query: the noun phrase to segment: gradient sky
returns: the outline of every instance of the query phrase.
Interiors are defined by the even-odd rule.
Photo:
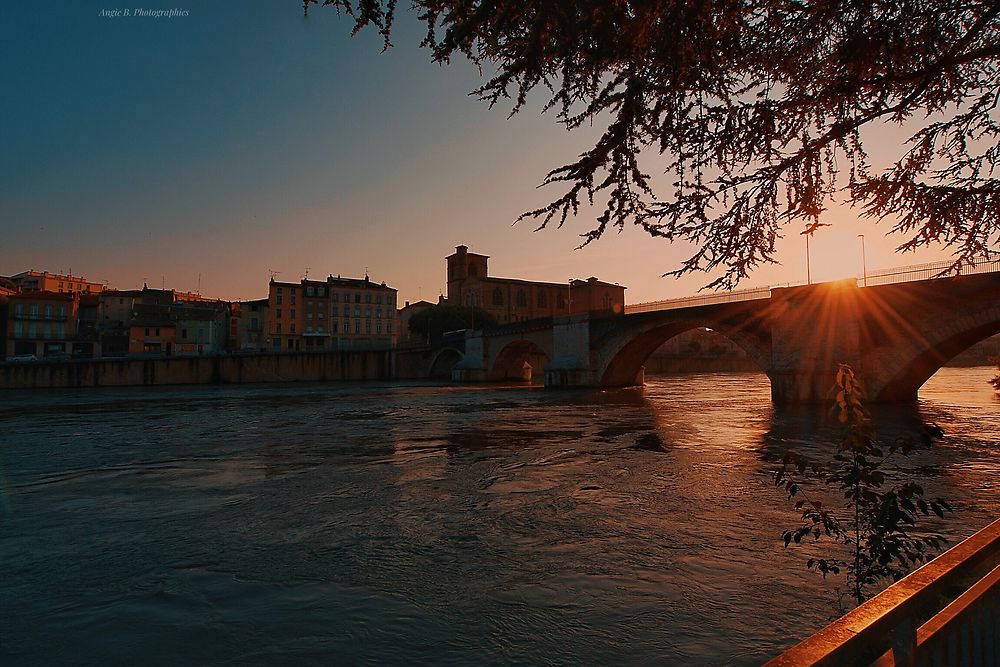
[[[298,0],[183,0],[173,3],[76,0],[38,3],[4,2],[0,12],[0,276],[28,269],[66,271],[126,289],[147,283],[193,291],[200,283],[203,294],[231,299],[264,297],[270,270],[284,281],[335,274],[356,277],[365,273],[400,290],[400,300],[433,299],[445,288],[445,257],[460,243],[491,257],[492,275],[556,281],[592,276],[628,286],[627,303],[693,294],[711,278],[701,273],[680,280],[659,278],[691,253],[633,230],[610,234],[584,250],[574,250],[593,219],[573,219],[562,228],[534,232],[530,221],[510,226],[519,213],[547,202],[557,191],[535,190],[546,171],[575,157],[593,136],[569,134],[535,106],[513,118],[466,95],[483,80],[467,61],[439,67],[417,46],[422,32],[410,12],[399,18],[394,48],[383,54],[375,33],[349,38],[350,23],[330,10],[316,9],[304,20]],[[946,259],[947,253],[933,249],[903,256],[892,254],[901,238],[883,238],[884,228],[856,221],[853,211],[837,209],[825,219],[836,226],[818,231],[813,241],[813,279],[830,279],[861,273],[860,233],[865,233],[869,269]],[[805,244],[795,228],[780,243],[781,266],[760,268],[745,287],[805,280]],[[188,9],[182,18],[100,17],[102,8]],[[887,133],[886,146],[898,145],[899,133]]]

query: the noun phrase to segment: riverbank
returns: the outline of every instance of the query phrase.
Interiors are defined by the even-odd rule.
[[[387,350],[339,351],[334,352],[158,358],[106,359],[50,362],[8,363],[0,365],[0,389],[37,389],[142,386],[243,384],[262,383],[388,380],[394,377],[394,352]]]

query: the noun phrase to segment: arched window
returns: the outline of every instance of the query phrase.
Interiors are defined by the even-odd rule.
[[[547,295],[544,290],[540,290],[537,294],[537,306],[540,308],[547,308]]]
[[[498,287],[493,291],[492,304],[498,306],[503,305],[504,301],[503,300],[503,294],[500,288]]]
[[[519,307],[527,307],[527,297],[525,292],[523,289],[519,289],[516,296],[516,305]]]

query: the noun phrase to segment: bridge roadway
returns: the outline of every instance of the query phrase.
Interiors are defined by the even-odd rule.
[[[462,345],[446,345],[433,357],[432,366],[443,359],[456,360],[451,371],[453,381],[482,381],[526,378],[543,365],[546,387],[623,387],[643,384],[643,364],[662,343],[685,331],[706,326],[739,345],[770,379],[775,403],[827,402],[838,364],[849,363],[863,381],[870,401],[916,400],[918,388],[947,361],[970,346],[1000,332],[1000,271],[867,287],[860,287],[853,280],[771,289],[769,297],[627,314],[595,313],[518,322],[485,331],[467,332]]]

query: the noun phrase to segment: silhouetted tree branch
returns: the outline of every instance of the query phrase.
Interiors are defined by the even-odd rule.
[[[428,30],[422,43],[439,63],[460,55],[495,73],[474,93],[491,105],[509,101],[512,115],[523,109],[532,90],[544,93],[543,110],[554,110],[560,123],[572,130],[594,123],[606,128],[594,146],[572,162],[549,171],[542,184],[562,188],[562,195],[520,217],[561,225],[585,205],[597,205],[596,227],[582,235],[586,246],[612,228],[636,223],[653,237],[694,242],[698,250],[668,276],[699,270],[726,269],[712,287],[731,287],[759,264],[774,262],[775,243],[783,227],[795,219],[815,226],[830,202],[842,197],[871,219],[885,219],[906,238],[901,251],[940,242],[954,251],[955,266],[1000,247],[1000,185],[994,175],[1000,153],[1000,17],[1000,4],[994,1],[720,0],[699,3],[620,1],[415,0],[412,4]],[[354,33],[373,25],[389,47],[395,0],[324,0],[354,21]],[[864,131],[877,132],[886,122],[905,126],[911,137],[885,167],[875,167],[866,151]],[[648,164],[668,178],[653,180]],[[305,10],[319,0],[304,0]]]

